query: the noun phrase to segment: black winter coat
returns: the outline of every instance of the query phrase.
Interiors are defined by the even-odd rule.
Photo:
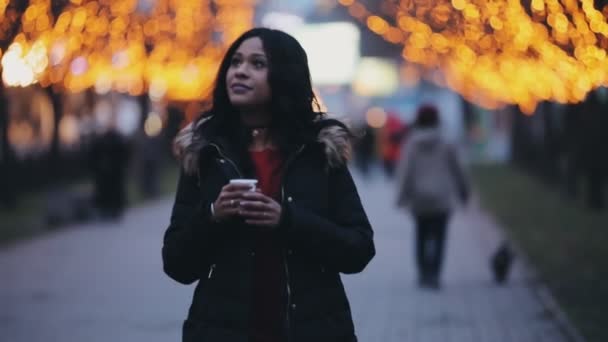
[[[281,200],[283,215],[279,229],[284,238],[284,263],[287,282],[286,319],[284,323],[289,342],[356,342],[350,308],[339,273],[360,273],[375,254],[372,229],[360,201],[355,185],[347,168],[348,140],[345,130],[336,124],[319,130],[318,140],[302,146],[298,151],[288,158],[283,178]],[[183,342],[248,342],[252,278],[253,229],[238,223],[216,223],[211,220],[210,205],[231,178],[241,178],[239,164],[227,143],[217,138],[210,138],[201,149],[198,171],[192,175],[182,171],[169,226],[165,234],[162,254],[165,272],[176,281],[188,285],[198,280],[188,316],[183,325]]]

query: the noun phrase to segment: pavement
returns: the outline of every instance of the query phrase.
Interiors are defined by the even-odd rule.
[[[131,342],[180,341],[180,327],[189,306],[194,286],[184,286],[173,281],[163,273],[161,257],[162,236],[169,220],[172,198],[165,198],[131,209],[120,222],[100,222],[72,225],[30,240],[11,245],[0,250],[0,342],[27,342],[50,341],[73,342]],[[563,333],[563,324],[537,295],[540,284],[527,264],[517,259],[508,283],[502,286],[494,284],[488,263],[490,256],[503,239],[501,228],[475,201],[455,214],[448,230],[442,287],[440,291],[425,290],[418,287],[414,260],[413,223],[409,214],[394,207],[394,184],[376,171],[368,181],[354,171],[360,195],[374,229],[377,255],[361,274],[343,276],[352,309],[359,342],[562,342],[569,341]]]

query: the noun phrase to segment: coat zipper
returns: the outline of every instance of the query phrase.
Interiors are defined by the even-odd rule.
[[[231,159],[224,155],[219,146],[213,143],[211,143],[210,146],[213,146],[218,152],[218,153],[222,158],[230,163],[241,178],[243,177],[242,173],[241,172],[237,166]]]
[[[218,153],[223,159],[228,161],[239,175],[239,177],[242,177],[242,174],[235,163],[230,159],[223,154],[220,147],[217,145],[213,143],[212,143],[208,146],[213,146],[218,152]],[[201,182],[200,169],[197,169],[197,184],[200,189],[201,186]]]
[[[234,162],[223,154],[219,146],[215,144],[209,144],[215,148],[223,159],[228,161],[234,168],[237,173],[242,177],[242,174]],[[216,264],[212,264],[210,267],[208,275],[208,279],[211,279],[212,276],[216,267]],[[200,168],[197,173],[198,175],[198,181],[199,189],[201,186]]]
[[[286,280],[287,302],[286,318],[287,328],[287,340],[290,341],[290,331],[291,327],[290,318],[291,296],[291,292],[289,270],[287,259],[285,251],[283,251],[283,261],[285,270]],[[283,176],[283,180],[281,184],[281,203],[283,203],[285,195],[284,186],[284,182],[287,171],[290,164],[302,151],[306,147],[303,145],[285,162],[285,172]],[[235,163],[230,159],[223,154],[220,147],[215,144],[209,144],[216,149],[222,158],[230,163],[234,168],[241,178],[242,174]],[[216,265],[212,265],[208,277],[210,278]]]
[[[210,269],[208,275],[208,279],[211,279],[213,273],[216,266],[216,264],[212,264],[210,267]]]
[[[290,276],[286,253],[285,249],[283,252],[283,260],[285,272],[286,280],[287,303],[286,304],[286,323],[287,341],[291,341],[291,324],[290,319],[291,297]],[[281,185],[281,204],[284,203],[285,197],[284,184],[288,169],[290,164],[301,152],[304,149],[305,145],[303,145],[286,161],[284,170],[283,179]]]
[[[212,146],[217,150],[219,155],[225,160],[226,160],[233,166],[235,170],[239,175],[242,178],[242,174],[235,163],[230,159],[223,154],[219,146],[215,144],[209,144]],[[216,267],[216,264],[212,264],[209,271],[208,275],[208,279],[210,279]],[[200,186],[200,171],[199,173],[199,188]]]

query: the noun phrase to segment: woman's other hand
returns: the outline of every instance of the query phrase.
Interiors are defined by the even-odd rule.
[[[238,214],[245,219],[245,223],[253,225],[271,228],[276,228],[279,224],[282,212],[282,206],[270,197],[266,196],[259,189],[254,192],[247,192],[243,193]]]
[[[243,193],[251,192],[251,186],[246,184],[227,184],[222,189],[216,200],[213,202],[213,219],[217,221],[223,221],[227,219],[237,217],[239,213],[239,205],[243,197]]]

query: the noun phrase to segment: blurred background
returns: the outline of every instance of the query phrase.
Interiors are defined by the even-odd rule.
[[[160,259],[159,243],[168,218],[178,170],[170,145],[177,131],[206,108],[218,65],[228,45],[244,31],[256,25],[277,28],[293,34],[307,50],[315,89],[325,111],[347,122],[358,134],[352,167],[363,198],[393,204],[395,167],[419,106],[432,103],[439,110],[442,136],[456,147],[469,168],[479,209],[496,221],[498,237],[484,247],[488,258],[498,244],[507,241],[535,275],[522,277],[527,289],[542,284],[553,305],[540,304],[565,339],[608,341],[608,211],[606,201],[608,167],[608,2],[603,0],[524,0],[520,1],[440,0],[49,0],[0,0],[0,260],[1,303],[29,280],[18,277],[35,263],[42,268],[48,255],[28,246],[95,225],[141,226],[147,212],[158,211],[147,258]],[[23,332],[22,320],[35,310],[18,295],[0,316],[0,330],[12,332],[7,341],[36,341]],[[389,215],[370,204],[366,206],[382,240],[381,225],[409,232],[408,222],[402,229],[396,207]],[[542,337],[508,337],[500,333],[457,341],[559,341]],[[413,262],[409,237],[402,237],[405,263]],[[472,226],[480,221],[470,212],[455,225]],[[395,341],[418,340],[395,333]],[[167,330],[175,334],[177,324],[167,323]],[[385,341],[392,338],[370,338],[360,340]],[[186,311],[177,308],[176,320]],[[517,317],[517,307],[506,314]],[[478,238],[474,229],[465,234]],[[465,253],[460,258],[477,258]]]

